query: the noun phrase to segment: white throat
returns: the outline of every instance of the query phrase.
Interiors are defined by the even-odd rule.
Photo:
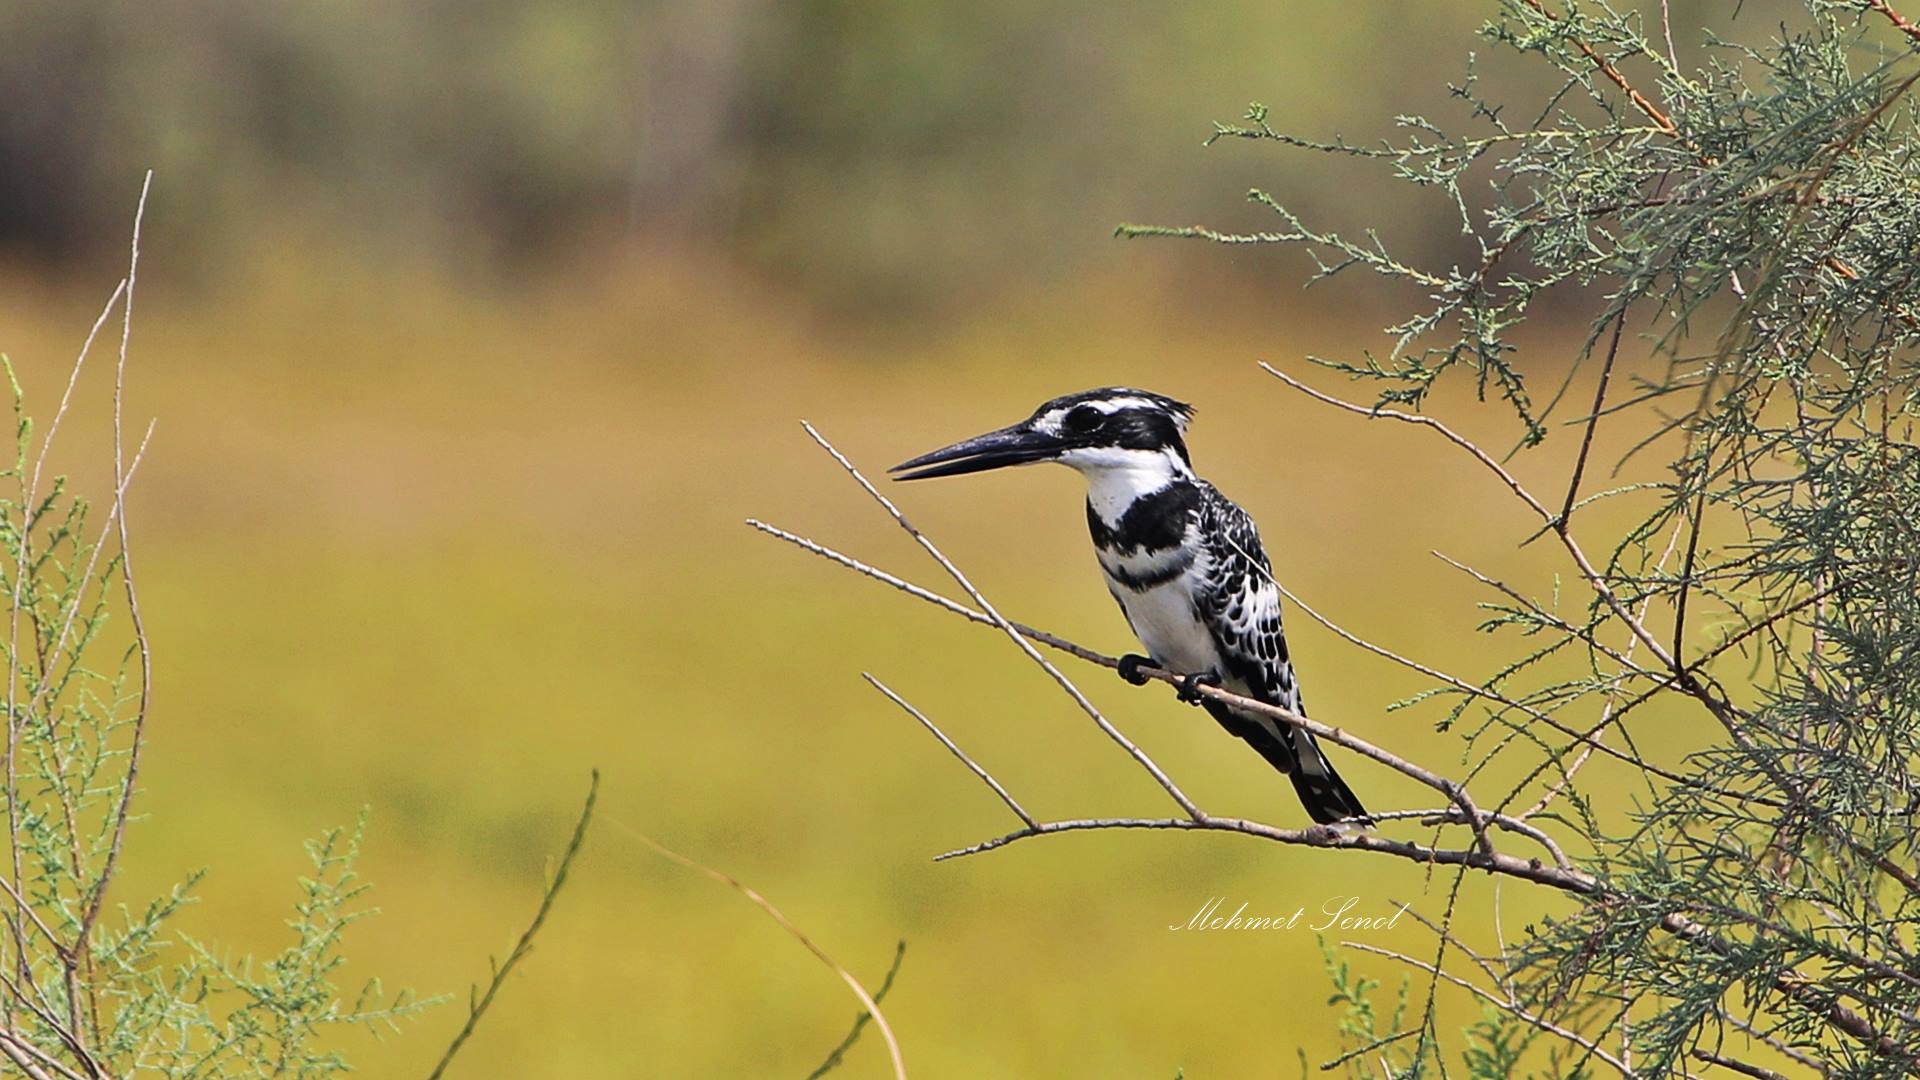
[[[1163,490],[1175,481],[1192,479],[1193,475],[1186,463],[1172,450],[1133,450],[1113,448],[1097,448],[1070,451],[1059,460],[1080,472],[1087,478],[1089,507],[1103,520],[1113,525],[1138,498]]]

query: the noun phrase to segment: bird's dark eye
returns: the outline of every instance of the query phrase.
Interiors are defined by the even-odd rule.
[[[1084,434],[1091,432],[1099,427],[1104,418],[1103,414],[1093,406],[1083,405],[1074,408],[1067,413],[1062,422],[1064,430],[1071,433]]]

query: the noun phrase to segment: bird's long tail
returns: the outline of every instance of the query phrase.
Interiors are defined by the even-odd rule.
[[[1363,806],[1326,757],[1311,732],[1289,727],[1279,730],[1259,721],[1236,714],[1222,705],[1208,701],[1208,710],[1230,732],[1246,742],[1277,770],[1288,775],[1304,807],[1313,821],[1319,824],[1329,824],[1345,820],[1369,824],[1369,818]]]
[[[1304,807],[1316,823],[1327,824],[1347,819],[1362,823],[1370,823],[1367,813],[1357,798],[1322,752],[1313,736],[1308,732],[1297,729],[1291,732],[1298,764],[1289,776]]]

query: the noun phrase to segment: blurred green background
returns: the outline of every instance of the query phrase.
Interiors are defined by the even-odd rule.
[[[855,1014],[845,989],[737,895],[651,855],[623,830],[639,830],[754,885],[871,984],[903,936],[911,945],[888,1011],[917,1075],[1267,1077],[1337,1049],[1313,936],[1169,933],[1211,896],[1281,913],[1347,893],[1439,914],[1451,880],[1411,865],[1201,836],[1105,833],[1049,838],[939,866],[929,856],[1007,829],[1007,814],[920,729],[859,681],[870,670],[930,713],[1040,815],[1161,814],[1165,799],[1053,688],[996,637],[748,531],[759,516],[939,587],[936,569],[799,432],[805,416],[871,470],[1019,416],[1044,397],[1097,384],[1137,383],[1199,404],[1192,448],[1202,471],[1256,514],[1282,580],[1351,629],[1465,675],[1485,673],[1505,649],[1472,632],[1482,594],[1428,555],[1433,548],[1550,590],[1551,552],[1514,549],[1528,522],[1510,498],[1421,437],[1315,407],[1253,367],[1381,345],[1378,327],[1415,298],[1361,279],[1303,292],[1300,252],[1117,242],[1119,221],[1262,225],[1242,194],[1259,183],[1326,225],[1381,224],[1411,260],[1458,257],[1458,216],[1362,166],[1266,145],[1200,145],[1211,125],[1263,100],[1277,128],[1362,141],[1388,135],[1396,112],[1468,123],[1444,98],[1492,5],[1286,2],[1159,5],[517,2],[120,2],[0,9],[0,337],[42,415],[117,274],[143,169],[155,168],[133,342],[132,410],[160,423],[131,504],[159,673],[145,793],[119,900],[136,901],[194,865],[214,867],[189,924],[248,950],[276,948],[305,837],[372,807],[365,871],[384,914],[358,930],[352,973],[457,996],[524,925],[594,765],[605,771],[604,818],[551,925],[471,1048],[460,1076],[800,1076],[820,1060]],[[1033,470],[897,490],[901,503],[1009,614],[1114,653],[1130,644],[1087,552],[1076,477]],[[1068,670],[1210,810],[1299,824],[1290,788],[1201,715],[1094,669]],[[1293,613],[1289,622],[1315,714],[1449,768],[1463,751],[1426,710],[1384,711],[1421,685]],[[456,1003],[385,1043],[345,1037],[368,1076],[420,1076],[462,1019]],[[1374,807],[1426,805],[1422,792],[1346,756],[1341,767]],[[97,478],[104,367],[83,383],[93,417],[66,447],[72,469]],[[1551,382],[1585,323],[1548,309],[1534,361]],[[1475,939],[1491,946],[1493,886],[1473,880],[1462,893]],[[1515,469],[1553,488],[1571,447],[1551,445]],[[1488,59],[1489,85],[1552,86],[1507,57]],[[1514,433],[1454,394],[1466,427],[1504,445]],[[1377,943],[1426,955],[1431,940],[1406,920]],[[1552,903],[1507,895],[1506,933]],[[880,1075],[885,1054],[867,1038],[847,1075]]]

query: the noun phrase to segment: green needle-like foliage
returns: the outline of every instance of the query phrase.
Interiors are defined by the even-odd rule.
[[[266,961],[235,957],[173,929],[174,919],[193,899],[202,875],[194,873],[165,896],[132,906],[108,896],[131,813],[146,700],[141,684],[145,638],[127,625],[131,603],[117,504],[102,524],[58,476],[41,493],[43,442],[26,414],[15,382],[15,455],[0,480],[10,488],[0,501],[0,585],[11,604],[6,638],[8,722],[4,779],[0,794],[11,836],[9,861],[0,867],[0,1049],[13,1073],[37,1077],[319,1078],[349,1069],[329,1032],[346,1026],[388,1031],[427,1005],[407,992],[387,995],[376,979],[349,993],[336,984],[349,926],[371,914],[353,868],[363,830],[333,830],[308,845],[313,874],[299,880],[288,947]]]
[[[8,842],[0,863],[0,1074],[42,1080],[323,1078],[351,1070],[337,1034],[352,1028],[380,1037],[436,1002],[385,991],[377,978],[351,989],[341,986],[346,931],[375,912],[355,871],[366,818],[307,843],[312,872],[298,880],[287,947],[264,961],[238,955],[179,931],[175,919],[194,899],[203,874],[193,873],[162,897],[129,904],[115,882],[134,812],[150,697],[151,654],[141,614],[124,497],[146,448],[124,438],[123,395],[145,193],[143,189],[128,272],[85,344],[46,432],[36,430],[10,362],[0,355],[14,405],[14,453],[0,470],[0,591],[8,609],[0,649],[5,658],[5,744],[0,749],[0,808]],[[102,515],[45,466],[95,340],[117,305],[124,318],[112,400],[113,497]],[[439,1076],[544,924],[586,834],[593,806],[592,793],[537,914],[433,1075]]]
[[[1319,362],[1372,388],[1375,410],[1428,408],[1435,383],[1459,371],[1514,415],[1520,453],[1552,436],[1580,447],[1565,488],[1534,492],[1538,542],[1564,549],[1566,574],[1548,594],[1491,575],[1483,627],[1511,647],[1474,693],[1442,685],[1454,703],[1441,722],[1466,735],[1474,775],[1525,776],[1496,806],[1518,814],[1550,795],[1538,817],[1596,887],[1565,892],[1559,913],[1498,950],[1448,942],[1430,984],[1452,994],[1463,977],[1489,992],[1487,1017],[1464,1030],[1442,1030],[1429,1003],[1423,1031],[1340,1061],[1357,1075],[1598,1075],[1664,1076],[1722,1068],[1866,1078],[1920,1075],[1920,776],[1920,448],[1913,440],[1920,390],[1920,29],[1884,0],[1812,0],[1788,23],[1760,23],[1728,6],[1702,36],[1679,33],[1657,1],[1643,12],[1582,0],[1505,0],[1482,36],[1547,73],[1537,100],[1490,101],[1471,72],[1449,90],[1459,125],[1403,116],[1400,138],[1376,147],[1310,140],[1274,131],[1260,105],[1214,136],[1371,160],[1451,208],[1473,257],[1443,269],[1412,266],[1376,234],[1343,235],[1302,222],[1277,194],[1251,193],[1277,223],[1266,233],[1125,226],[1122,233],[1295,246],[1315,254],[1319,279],[1358,270],[1416,288],[1421,305],[1386,330],[1393,344],[1380,355]],[[1531,358],[1515,337],[1552,290],[1556,313],[1582,308],[1587,327],[1573,364]],[[1587,460],[1598,430],[1653,479],[1596,492],[1614,461]],[[1633,737],[1651,723],[1691,733],[1697,752],[1642,756]],[[1602,786],[1581,770],[1598,741],[1636,770],[1633,785]],[[1356,984],[1338,967],[1349,1048],[1394,1033],[1351,1022]],[[1472,920],[1450,908],[1442,937],[1468,935]]]

